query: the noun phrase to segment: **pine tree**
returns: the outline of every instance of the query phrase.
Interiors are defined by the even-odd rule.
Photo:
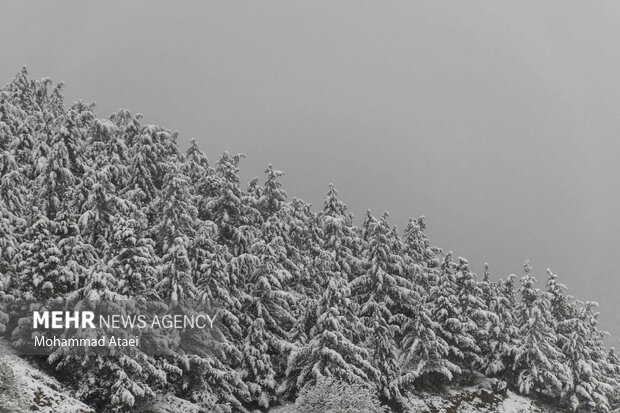
[[[117,292],[126,297],[137,297],[155,299],[156,295],[154,288],[158,280],[158,268],[159,258],[155,253],[153,240],[145,236],[144,219],[137,211],[133,216],[126,217],[122,215],[117,215],[112,218],[108,254],[108,259],[110,270],[118,282]]]
[[[586,302],[573,311],[573,318],[565,321],[567,336],[562,340],[563,344],[562,351],[566,358],[566,362],[572,374],[571,386],[562,395],[562,401],[568,405],[572,411],[586,410],[609,411],[610,407],[608,397],[613,395],[614,388],[612,384],[608,382],[607,375],[610,371],[607,359],[607,355],[603,340],[605,334],[599,331],[597,327],[597,319],[598,313],[593,312],[597,304],[592,302]]]
[[[424,385],[432,385],[442,380],[451,381],[455,374],[460,374],[461,370],[459,366],[449,360],[450,349],[449,345],[440,334],[441,328],[440,324],[433,319],[431,303],[427,296],[420,296],[417,300],[413,312],[404,323],[400,347],[402,352],[400,358],[402,369],[399,381],[402,387],[407,387],[411,384],[420,383]]]
[[[141,207],[153,206],[152,202],[157,199],[164,183],[164,177],[166,173],[166,163],[163,157],[165,150],[162,146],[162,141],[168,141],[173,139],[170,132],[162,128],[151,125],[141,128],[139,135],[134,138],[130,150],[131,163],[129,167],[129,180],[126,191],[130,200]],[[154,213],[147,208],[148,215]]]
[[[122,134],[122,129],[114,123],[115,118],[113,115],[111,119],[101,120],[97,119],[92,122],[92,132],[88,141],[87,150],[88,157],[96,167],[105,169],[110,186],[114,187],[119,192],[128,185],[129,179],[129,167],[131,163],[131,159],[126,139]]]
[[[424,221],[425,217],[422,216],[416,219],[409,218],[409,221],[403,232],[403,251],[406,256],[410,257],[415,264],[420,265],[426,269],[423,273],[417,272],[418,275],[427,277],[429,279],[418,281],[423,283],[427,290],[429,289],[431,284],[434,283],[436,276],[431,269],[437,268],[441,265],[437,256],[440,251],[437,247],[432,246],[430,241],[425,234],[426,225]]]
[[[399,405],[403,400],[403,396],[399,387],[399,367],[397,363],[397,346],[395,337],[402,324],[402,318],[398,317],[402,313],[409,310],[412,300],[411,283],[403,276],[404,270],[404,263],[401,256],[397,255],[394,250],[393,230],[388,221],[388,214],[384,212],[378,221],[368,213],[365,234],[368,244],[365,254],[368,266],[364,274],[354,279],[351,283],[351,287],[353,295],[360,306],[359,314],[360,318],[371,331],[368,344],[371,350],[373,364],[380,374],[376,383],[380,398],[383,402]]]
[[[207,175],[212,173],[207,156],[201,151],[195,139],[191,139],[190,144],[185,157],[185,168],[184,172],[188,177],[194,188],[198,194],[202,193],[201,185],[203,184]]]
[[[336,266],[332,271],[338,272],[349,281],[351,281],[361,274],[361,270],[362,264],[359,258],[359,254],[361,249],[361,241],[352,224],[352,218],[347,212],[347,207],[338,197],[338,193],[332,184],[330,188],[325,196],[323,210],[318,219],[319,224],[323,232],[323,237],[325,241],[324,249],[331,255]]]
[[[452,260],[452,252],[447,252],[441,265],[437,282],[431,289],[430,294],[431,309],[432,319],[439,324],[439,335],[448,345],[448,359],[453,363],[457,365],[462,365],[464,360],[463,348],[460,343],[471,343],[472,337],[465,332],[461,320],[461,315],[459,312],[460,304],[457,291],[458,289],[455,273],[456,265]]]
[[[262,195],[259,200],[260,209],[264,218],[271,216],[277,212],[286,202],[286,193],[282,188],[282,184],[277,180],[285,174],[281,171],[274,169],[272,165],[270,165],[265,171],[267,177]]]
[[[15,270],[16,271],[14,258],[18,251],[18,241],[15,235],[15,229],[8,209],[1,199],[0,202],[0,277],[2,277],[2,286],[0,287],[0,291],[8,292],[11,279],[16,276]]]
[[[155,239],[158,252],[162,258],[162,273],[163,279],[158,283],[158,287],[161,291],[161,296],[170,300],[173,304],[185,297],[193,297],[195,293],[191,272],[191,266],[188,252],[195,233],[195,225],[197,217],[197,211],[192,201],[191,185],[188,178],[180,172],[179,166],[172,164],[165,177],[165,181],[161,197],[156,201],[157,221],[152,230]]]
[[[113,177],[113,172],[109,165],[104,165],[102,159],[92,167],[88,167],[81,183],[76,187],[74,199],[74,210],[80,214],[78,221],[84,238],[103,255],[108,247],[108,241],[111,237],[113,217],[117,215],[128,215],[138,209],[134,204],[117,195],[116,189],[112,183]]]
[[[488,311],[487,315],[486,328],[488,332],[488,338],[485,350],[485,374],[489,376],[507,375],[512,369],[516,352],[519,345],[519,334],[515,318],[516,302],[515,291],[513,282],[514,274],[508,276],[506,280],[501,280],[497,283],[490,282],[488,271],[488,266],[485,266],[485,277],[482,286]]]
[[[608,394],[608,398],[611,406],[615,407],[620,405],[620,358],[613,347],[607,350],[605,369],[605,377],[610,386],[610,390]]]
[[[486,305],[483,299],[483,292],[469,267],[469,263],[465,258],[459,257],[455,276],[457,289],[456,290],[459,304],[457,308],[460,323],[462,329],[458,344],[464,356],[465,364],[471,369],[480,367],[484,364],[481,356],[482,350],[480,346],[485,345],[488,339],[486,325],[489,315]]]
[[[518,306],[517,311],[520,326],[519,331],[522,341],[516,352],[515,361],[515,369],[518,375],[518,387],[520,392],[527,394],[532,392],[554,396],[559,396],[569,378],[563,360],[562,354],[557,346],[557,338],[553,326],[549,321],[552,320],[550,298],[548,293],[541,291],[535,287],[535,278],[530,275],[531,269],[527,261],[524,266],[524,275],[521,280],[521,301]]]
[[[26,214],[28,202],[28,186],[29,182],[25,179],[23,172],[18,165],[12,153],[8,150],[0,153],[0,199],[6,207],[4,209],[6,214],[14,219]]]
[[[0,198],[0,335],[5,332],[9,321],[8,314],[4,306],[15,298],[15,287],[12,285],[17,278],[16,267],[14,258],[17,253],[18,242],[14,234],[14,228],[10,219],[8,209]]]
[[[71,170],[71,162],[67,148],[62,141],[54,142],[50,147],[46,141],[39,141],[36,150],[36,170],[37,176],[34,183],[34,190],[38,195],[35,199],[37,207],[50,219],[54,219],[59,212],[69,204],[69,199],[70,190],[75,183],[75,178]]]
[[[279,263],[279,251],[285,249],[277,238],[268,242],[259,238],[251,247],[248,255],[246,269],[243,275],[246,287],[242,300],[243,312],[241,316],[244,339],[241,347],[243,355],[241,367],[243,379],[248,385],[252,399],[259,407],[268,408],[275,401],[277,387],[276,378],[284,373],[287,352],[291,351],[291,346],[288,342],[288,332],[293,325],[292,308],[295,298],[285,286],[291,275]]]
[[[558,276],[549,269],[547,269],[547,273],[548,277],[546,286],[546,290],[549,295],[550,299],[551,310],[553,327],[558,339],[558,345],[561,349],[565,344],[563,340],[570,334],[570,321],[574,316],[576,310],[572,297],[566,295],[567,287],[558,281]]]
[[[239,170],[238,165],[241,159],[246,156],[242,154],[231,155],[224,151],[217,163],[214,174],[207,176],[203,185],[204,191],[203,200],[199,207],[201,219],[210,220],[216,223],[220,229],[218,242],[227,245],[232,253],[237,256],[247,251],[252,241],[256,236],[257,231],[256,224],[261,225],[260,212],[253,207],[254,202],[245,198],[239,186]]]
[[[79,274],[69,273],[63,266],[63,257],[55,235],[55,224],[34,206],[28,221],[28,227],[22,239],[17,258],[19,274],[18,278],[19,288],[26,292],[25,299],[44,300],[61,296],[73,290],[74,286],[79,282]]]
[[[301,390],[308,385],[314,384],[323,377],[333,377],[346,382],[363,384],[371,382],[377,377],[378,373],[369,360],[368,350],[354,343],[355,338],[363,328],[360,321],[353,312],[346,280],[341,277],[332,277],[320,300],[316,309],[316,322],[310,332],[311,336],[307,344],[300,347],[291,354],[288,361],[287,375],[290,382],[286,384]]]
[[[192,277],[193,282],[196,287],[199,299],[211,302],[218,308],[217,316],[222,325],[220,343],[225,357],[233,361],[241,358],[241,353],[238,346],[242,339],[242,333],[239,316],[242,311],[242,299],[241,280],[236,278],[237,272],[231,265],[232,257],[225,246],[219,244],[215,241],[218,237],[218,228],[211,220],[202,223],[198,229],[190,250]]]

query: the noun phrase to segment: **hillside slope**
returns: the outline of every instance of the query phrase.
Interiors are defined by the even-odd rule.
[[[93,409],[71,396],[71,392],[59,382],[15,354],[6,341],[0,338],[0,362],[6,363],[14,373],[15,381],[13,390],[0,394],[0,413],[38,412],[43,413],[95,413]],[[483,379],[478,383],[470,386],[447,388],[442,394],[420,394],[418,399],[411,399],[410,413],[553,413],[560,412],[544,406],[536,402],[508,391],[506,395],[496,395],[488,390],[488,382]],[[194,404],[167,394],[146,405],[138,407],[133,411],[141,413],[201,413],[200,408]],[[294,404],[270,410],[273,413],[295,413]]]
[[[510,390],[525,395],[539,394],[568,411],[606,413],[620,405],[620,356],[605,344],[606,333],[599,328],[597,304],[574,299],[557,275],[548,269],[542,289],[529,262],[524,263],[522,277],[493,275],[487,266],[479,277],[466,259],[434,245],[428,238],[424,218],[410,219],[399,231],[386,210],[375,217],[369,210],[358,225],[332,184],[319,208],[287,195],[281,182],[282,172],[268,165],[264,178],[242,183],[239,167],[244,155],[225,152],[212,163],[194,140],[185,151],[178,145],[178,134],[161,126],[141,124],[141,116],[122,109],[105,119],[98,119],[91,105],[81,101],[67,107],[60,84],[54,87],[49,79],[32,80],[24,69],[0,93],[0,335],[23,354],[29,354],[37,334],[21,313],[25,303],[55,303],[89,309],[109,301],[157,301],[156,306],[168,312],[193,301],[207,302],[218,310],[217,325],[194,336],[175,326],[161,335],[140,327],[130,335],[143,339],[125,355],[115,351],[104,358],[91,353],[74,355],[51,346],[39,349],[52,356],[36,358],[39,369],[54,372],[52,382],[8,351],[8,359],[17,376],[16,406],[33,411],[75,409],[59,382],[81,401],[105,413],[156,411],[175,403],[168,411],[193,411],[195,402],[204,410],[221,413],[267,411],[283,404],[346,395],[355,413],[380,413],[382,405],[401,413],[412,391],[455,388],[458,394],[421,395],[414,410],[456,412],[472,406],[489,410],[510,402],[462,392],[475,374],[511,383]],[[304,413],[322,412],[310,401]],[[151,308],[138,306],[136,310],[148,314]],[[57,331],[64,339],[74,333]],[[306,391],[320,397],[302,397]]]
[[[12,370],[14,383],[11,389],[5,389],[0,396],[0,413],[16,413],[29,412],[52,413],[92,413],[94,410],[72,397],[62,384],[15,354],[6,341],[0,339],[0,363],[4,363]]]
[[[0,413],[24,413],[28,412],[51,413],[95,413],[95,410],[73,397],[70,391],[58,381],[17,355],[4,339],[0,339],[0,362],[11,369],[14,382],[11,389],[1,389],[0,394]],[[184,400],[169,395],[165,395],[133,410],[136,413],[197,413],[201,412],[198,406]]]

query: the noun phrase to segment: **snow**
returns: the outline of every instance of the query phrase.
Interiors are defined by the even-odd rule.
[[[559,413],[560,411],[509,391],[505,395],[495,394],[486,389],[489,383],[487,379],[483,379],[480,383],[471,386],[459,387],[452,387],[441,393],[422,393],[415,398],[411,398],[408,413],[523,413]]]
[[[24,360],[17,356],[4,340],[0,338],[0,361],[8,364],[14,372],[15,378],[15,391],[0,394],[0,412],[20,413],[25,412],[54,413],[94,413],[93,409],[70,396],[68,391],[57,381],[34,367]]]

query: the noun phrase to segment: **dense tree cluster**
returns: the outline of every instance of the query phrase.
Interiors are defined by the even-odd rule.
[[[81,102],[66,106],[59,85],[53,88],[50,81],[29,79],[25,70],[0,91],[0,299],[4,302],[19,299],[80,298],[118,300],[138,297],[159,299],[173,303],[189,298],[205,298],[219,303],[222,328],[217,350],[156,357],[138,351],[114,357],[69,356],[60,349],[40,362],[52,365],[61,377],[85,402],[102,409],[125,411],[160,393],[171,393],[218,412],[265,410],[295,396],[306,387],[329,378],[372,389],[383,404],[399,411],[414,392],[456,380],[476,372],[505,381],[513,390],[546,398],[575,411],[608,411],[620,401],[620,365],[616,352],[605,347],[593,303],[582,303],[569,296],[555,274],[549,272],[546,289],[539,288],[527,262],[519,287],[511,276],[493,282],[487,268],[479,279],[465,258],[456,258],[429,243],[423,218],[411,219],[401,235],[390,222],[387,212],[375,217],[369,212],[358,227],[334,188],[329,187],[322,210],[316,212],[300,199],[289,200],[279,180],[282,173],[269,165],[263,185],[256,179],[243,188],[239,178],[240,154],[223,153],[212,165],[194,140],[185,154],[178,149],[176,133],[157,126],[140,124],[140,117],[122,109],[105,120],[96,119],[92,105]],[[0,312],[0,332],[17,346],[29,332],[22,324],[8,328],[6,314]]]

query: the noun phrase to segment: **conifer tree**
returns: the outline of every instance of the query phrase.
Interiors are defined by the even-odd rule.
[[[138,297],[152,299],[157,297],[154,288],[158,280],[158,268],[159,259],[155,252],[153,241],[144,235],[145,231],[144,224],[145,219],[140,217],[139,211],[132,216],[116,215],[111,219],[111,230],[108,255],[110,271],[118,281],[117,292],[127,297]]]
[[[17,253],[18,242],[14,234],[14,229],[8,214],[8,210],[0,198],[0,335],[5,332],[9,321],[8,314],[5,307],[7,303],[15,298],[15,287],[11,284],[14,284],[17,278],[16,267],[14,258]]]
[[[604,334],[597,329],[597,314],[594,309],[598,304],[591,302],[586,302],[576,309],[570,321],[566,321],[566,327],[567,335],[563,341],[562,351],[566,358],[566,362],[572,374],[571,386],[562,395],[562,400],[569,406],[572,411],[586,410],[609,411],[610,407],[608,397],[613,394],[613,386],[606,381],[607,363],[607,356],[603,342]]]
[[[325,243],[323,248],[331,255],[336,266],[332,271],[336,271],[343,277],[350,281],[356,278],[361,272],[361,262],[359,258],[359,254],[361,246],[361,241],[358,235],[354,230],[351,217],[347,212],[347,207],[338,197],[338,193],[334,186],[330,184],[330,188],[325,196],[323,210],[318,219],[319,224],[323,232],[323,236]]]
[[[479,367],[483,365],[481,355],[482,351],[480,347],[488,340],[486,326],[487,320],[489,316],[483,297],[483,293],[469,267],[469,263],[465,258],[459,257],[455,275],[457,299],[459,304],[457,310],[461,328],[461,333],[458,342],[460,349],[464,356],[465,364],[471,369]]]
[[[71,163],[67,148],[62,141],[58,141],[49,146],[46,141],[39,141],[36,151],[36,172],[37,176],[34,183],[34,191],[39,195],[35,198],[37,207],[50,219],[54,219],[59,212],[69,204],[69,199],[70,190],[75,183],[75,178],[71,171]]]
[[[292,353],[288,361],[287,375],[290,382],[286,384],[302,389],[307,385],[315,383],[323,377],[334,377],[345,382],[363,384],[371,382],[376,379],[379,372],[370,364],[368,350],[354,343],[355,338],[363,328],[360,321],[352,310],[346,278],[338,277],[332,277],[320,300],[316,309],[316,322],[311,330],[308,342]]]
[[[43,300],[62,296],[73,289],[76,284],[79,274],[68,273],[62,264],[64,258],[59,248],[55,234],[55,224],[37,208],[33,207],[31,214],[28,220],[28,227],[22,239],[17,259],[19,275],[19,287],[26,292],[25,299]]]
[[[4,210],[6,214],[14,219],[22,216],[26,214],[28,203],[28,182],[23,172],[20,168],[12,153],[8,150],[0,153],[0,199],[4,206]]]
[[[189,253],[191,242],[194,236],[197,213],[192,201],[191,185],[188,178],[180,172],[179,166],[172,164],[165,177],[165,181],[161,197],[157,201],[157,222],[152,230],[156,243],[156,247],[162,259],[162,280],[158,283],[158,287],[161,291],[161,296],[170,300],[173,304],[184,297],[193,297],[195,293],[195,287],[192,280]]]
[[[207,175],[211,173],[211,170],[207,156],[200,149],[195,139],[191,139],[190,146],[186,153],[185,160],[186,170],[183,172],[187,175],[198,194],[201,194],[203,190],[201,186],[204,182]]]
[[[265,171],[267,177],[262,194],[259,200],[260,209],[264,218],[266,218],[276,213],[283,206],[286,201],[286,192],[282,189],[282,185],[278,179],[285,174],[281,171],[275,170],[271,164]]]
[[[402,329],[402,337],[400,341],[401,354],[400,359],[402,368],[399,380],[402,387],[408,387],[412,384],[419,383],[426,385],[432,385],[442,380],[451,381],[455,374],[460,374],[461,370],[459,366],[449,360],[450,348],[448,344],[440,334],[441,328],[440,324],[433,319],[431,303],[426,296],[420,296],[416,301],[413,312],[406,320]]]
[[[288,333],[294,321],[291,309],[295,298],[285,286],[290,277],[290,273],[282,268],[278,261],[279,250],[285,249],[276,238],[268,242],[258,238],[250,250],[246,270],[244,275],[246,288],[242,302],[244,310],[240,315],[244,337],[242,345],[242,377],[248,385],[252,399],[258,406],[265,408],[272,404],[275,399],[277,387],[275,378],[284,373],[285,355],[292,349],[288,341]]]
[[[241,359],[241,352],[238,345],[242,339],[242,333],[239,316],[242,310],[242,299],[241,280],[236,278],[237,273],[231,264],[232,257],[225,246],[219,244],[215,241],[218,237],[218,227],[211,221],[205,221],[199,227],[190,250],[192,277],[193,282],[196,287],[199,299],[211,302],[218,308],[217,317],[222,325],[221,329],[220,346],[226,358],[232,360],[230,364],[235,366],[234,361]]]
[[[521,280],[521,301],[518,306],[517,311],[519,319],[519,334],[522,340],[515,356],[515,369],[517,374],[519,391],[526,394],[533,392],[557,397],[563,389],[569,377],[567,370],[562,362],[562,354],[557,346],[557,339],[553,325],[549,322],[552,320],[550,298],[548,293],[542,291],[535,287],[536,280],[531,274],[531,268],[527,261],[524,266],[524,275]]]
[[[488,265],[485,272],[485,279],[482,285],[489,289],[484,296],[488,310],[486,325],[488,336],[487,345],[485,349],[485,375],[494,376],[502,374],[507,375],[512,368],[517,347],[519,346],[519,336],[517,322],[515,318],[516,302],[513,280],[514,274],[508,276],[506,280],[500,280],[497,284],[490,282],[488,275]]]
[[[171,140],[170,132],[164,129],[151,125],[142,127],[139,134],[134,138],[130,149],[131,163],[129,167],[129,181],[127,187],[128,198],[141,207],[150,206],[153,201],[159,197],[159,193],[162,188],[166,171],[166,164],[163,158],[164,149],[161,142]],[[153,211],[147,211],[150,215]]]
[[[114,170],[108,165],[103,164],[101,159],[92,167],[88,167],[82,181],[75,190],[74,203],[74,209],[79,215],[78,221],[83,237],[94,247],[103,254],[108,249],[108,242],[112,236],[112,219],[117,215],[128,215],[132,212],[137,210],[136,206],[131,202],[117,195],[116,189],[112,183]]]
[[[461,345],[461,342],[470,343],[472,339],[464,330],[460,317],[459,309],[460,305],[457,293],[457,286],[455,274],[456,265],[452,260],[450,251],[445,256],[441,265],[437,282],[431,289],[430,294],[432,317],[439,325],[439,335],[448,345],[448,359],[455,364],[459,365],[463,363],[464,357]]]
[[[558,345],[561,349],[565,344],[564,340],[570,333],[570,321],[574,316],[576,308],[572,297],[566,295],[567,287],[558,281],[558,276],[549,269],[547,269],[547,277],[546,291],[549,295],[552,316],[551,322],[555,331],[558,341]]]
[[[410,310],[412,300],[411,283],[403,276],[404,270],[404,264],[401,256],[395,254],[393,240],[389,238],[392,234],[392,229],[388,221],[388,214],[384,212],[378,221],[368,213],[366,221],[365,235],[368,243],[368,248],[365,254],[368,264],[365,273],[351,281],[351,287],[353,295],[359,304],[359,317],[371,331],[368,344],[371,350],[373,364],[380,374],[376,385],[382,402],[398,405],[403,402],[403,396],[399,387],[399,367],[397,363],[397,346],[395,337],[402,324],[402,318],[397,317],[404,311]]]
[[[432,246],[424,231],[426,227],[423,216],[416,219],[409,218],[409,221],[404,230],[403,235],[403,252],[409,268],[408,271],[411,275],[411,280],[422,288],[419,293],[425,295],[429,295],[431,286],[435,284],[437,280],[438,274],[437,270],[440,266],[440,261],[437,256],[441,249]]]

